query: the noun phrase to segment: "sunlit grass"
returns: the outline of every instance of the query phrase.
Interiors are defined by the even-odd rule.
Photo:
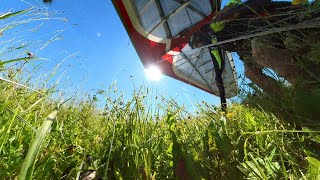
[[[204,102],[198,106],[198,110],[194,113],[190,113],[169,97],[159,94],[154,95],[150,89],[143,87],[127,93],[125,99],[122,93],[117,91],[116,85],[112,84],[108,89],[97,90],[95,94],[86,98],[80,98],[76,95],[72,95],[66,99],[62,96],[53,96],[61,92],[56,90],[56,84],[42,88],[33,88],[36,84],[27,80],[32,74],[14,71],[14,75],[7,78],[1,77],[0,83],[0,179],[83,179],[92,176],[105,179],[285,179],[319,179],[320,165],[320,134],[317,128],[320,124],[318,121],[304,121],[305,125],[302,130],[297,130],[293,124],[288,124],[290,116],[278,116],[283,112],[291,113],[295,117],[299,116],[300,120],[307,119],[308,114],[299,112],[292,97],[300,97],[292,91],[285,91],[284,96],[278,99],[268,96],[254,87],[255,95],[246,94],[242,103],[229,104],[228,113],[219,112],[219,108]],[[49,74],[48,79],[52,78],[59,65]],[[4,63],[2,69],[6,72],[12,72]],[[46,80],[38,87],[43,87],[50,80]],[[17,61],[8,59],[8,64]],[[308,56],[312,58],[317,56]]]
[[[173,102],[169,102],[165,99],[153,99],[159,107],[165,107],[158,112],[148,108],[149,103],[147,90],[143,88],[135,92],[130,100],[124,101],[121,94],[114,91],[113,86],[96,94],[97,98],[106,100],[105,107],[102,111],[95,108],[97,103],[96,98],[79,101],[71,100],[61,107],[51,128],[42,143],[33,148],[32,141],[37,138],[35,129],[42,127],[46,116],[54,110],[58,102],[50,100],[37,101],[42,98],[38,93],[1,81],[0,110],[1,136],[1,179],[13,179],[24,172],[22,164],[27,162],[29,151],[38,154],[34,160],[34,172],[29,176],[35,179],[45,179],[53,177],[73,178],[94,172],[97,176],[109,179],[163,179],[177,177],[183,178],[198,179],[204,178],[227,179],[234,178],[235,173],[239,179],[246,178],[275,179],[292,177],[308,179],[309,176],[316,176],[319,151],[315,148],[319,142],[319,132],[306,130],[302,131],[295,130],[270,114],[238,104],[232,104],[226,117],[209,104],[201,104],[198,114],[187,115]]]

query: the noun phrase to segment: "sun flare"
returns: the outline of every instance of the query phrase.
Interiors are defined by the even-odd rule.
[[[146,78],[151,81],[159,81],[161,78],[161,74],[162,76],[160,69],[158,67],[154,66],[151,66],[147,68],[146,67],[145,72]]]

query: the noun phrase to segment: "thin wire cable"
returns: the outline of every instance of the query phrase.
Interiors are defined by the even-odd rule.
[[[280,21],[274,22],[276,23],[269,24],[266,26],[262,27],[259,29],[254,30],[249,33],[243,35],[244,38],[238,37],[241,40],[246,39],[246,36],[252,36],[253,34],[251,33],[256,32],[257,32],[265,29],[271,26],[273,26],[282,22],[283,21],[289,20],[293,18],[296,18],[304,12],[305,11],[289,11],[290,12],[297,12],[295,13],[290,13],[291,16]],[[285,13],[275,14],[268,16],[269,17],[276,17],[281,16],[288,15],[288,11],[286,11]],[[217,45],[221,45],[218,43],[225,44],[223,43],[228,43],[228,40],[226,40],[226,42],[221,41],[216,44],[213,44],[206,46],[209,47]],[[156,62],[154,63],[158,63],[164,60],[167,60],[171,58],[163,58],[163,59]],[[318,9],[314,10],[308,13],[313,13],[317,11]],[[228,36],[236,34],[240,34],[238,33],[234,33],[232,34],[228,34]],[[234,40],[231,39],[230,42],[235,41],[236,41],[236,39]],[[235,19],[237,20],[241,20],[240,17],[239,19]],[[245,18],[248,19],[254,19],[252,18]],[[296,26],[300,25],[302,24],[299,24]],[[201,47],[204,48],[206,47]],[[172,58],[174,57],[173,55]],[[300,29],[299,27],[298,29]],[[254,37],[256,37],[255,35]],[[272,33],[272,30],[271,31]]]
[[[8,79],[4,78],[0,76],[0,80],[7,82],[16,86],[18,86],[22,87],[31,91],[39,94],[43,96],[44,97],[47,95],[35,89],[22,84]],[[67,98],[69,99],[59,101],[54,99],[50,97],[46,97],[52,101],[57,103],[58,104],[57,107],[59,107],[64,104],[72,98],[73,97]],[[21,116],[17,115],[18,119],[22,121],[28,125],[35,133],[36,131],[36,129],[27,121],[23,118]],[[10,108],[7,107],[6,110],[7,108],[10,112],[14,113],[14,111]]]
[[[0,76],[0,80],[7,82],[16,86],[19,86],[29,90],[33,92],[35,92],[43,96],[45,96],[45,94],[35,89],[31,88],[27,86],[16,82],[8,79],[6,79]],[[20,116],[19,115],[17,116],[19,120],[24,122],[26,124],[35,132],[36,132],[36,130],[30,123]],[[6,109],[7,109],[12,113],[14,113],[14,111],[10,108],[7,107]]]
[[[286,27],[276,28],[269,30],[256,33],[254,33],[238,37],[214,43],[204,46],[200,48],[189,50],[184,52],[190,52],[198,49],[200,49],[198,50],[216,46],[221,45],[228,43],[237,41],[266,35],[283,32],[288,31],[303,29],[318,28],[320,28],[320,18],[317,18],[313,21],[317,21],[315,22],[310,21],[307,23],[301,23],[294,25],[288,26]],[[175,57],[176,56],[180,55],[178,53],[177,55],[173,55],[169,58],[162,58],[161,60],[154,62],[157,64]],[[179,59],[176,61],[183,59],[183,58]]]
[[[10,83],[14,85],[19,86],[32,91],[33,92],[35,92],[43,96],[45,96],[45,94],[35,89],[31,88],[27,86],[11,80],[7,79],[4,78],[0,76],[0,80]]]

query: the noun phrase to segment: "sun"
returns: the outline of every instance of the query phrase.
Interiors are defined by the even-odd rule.
[[[159,68],[155,66],[149,66],[151,67],[147,67],[144,71],[145,71],[146,78],[151,81],[159,81],[161,78],[162,74]]]

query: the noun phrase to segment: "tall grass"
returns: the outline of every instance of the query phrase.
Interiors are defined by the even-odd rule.
[[[297,131],[293,124],[279,118],[282,112],[298,112],[294,116],[307,117],[300,113],[290,97],[294,95],[292,91],[287,91],[281,99],[273,99],[256,88],[255,96],[246,94],[244,102],[230,104],[228,113],[220,112],[218,108],[205,102],[199,105],[197,113],[189,113],[174,100],[159,94],[153,95],[150,89],[142,87],[133,91],[130,98],[125,99],[122,93],[117,91],[114,83],[109,89],[98,90],[93,96],[80,99],[76,96],[72,96],[68,101],[59,107],[59,112],[56,108],[64,98],[52,98],[55,91],[55,86],[45,89],[35,89],[33,82],[21,80],[29,75],[16,73],[10,79],[0,78],[0,179],[89,179],[89,177],[108,179],[320,179],[320,133],[316,128],[320,126],[318,121],[312,121],[313,130],[306,128]],[[3,70],[10,72],[8,67],[3,66]],[[270,112],[280,112],[274,114]]]
[[[96,98],[86,99],[80,102],[73,100],[61,107],[57,116],[57,120],[53,122],[52,130],[43,141],[42,148],[37,148],[34,152],[39,152],[34,165],[34,171],[30,177],[34,179],[49,179],[53,177],[68,179],[78,177],[83,178],[94,172],[96,176],[103,177],[107,179],[202,179],[242,179],[246,178],[257,179],[299,179],[314,179],[318,178],[319,162],[319,149],[313,147],[319,143],[320,136],[318,131],[298,131],[280,121],[276,117],[261,110],[254,109],[238,104],[232,104],[226,117],[222,112],[215,111],[215,107],[205,103],[200,105],[199,114],[189,117],[175,103],[161,98],[150,99],[146,89],[141,89],[134,92],[131,99],[124,101],[123,96],[114,92],[111,86],[109,93],[97,93],[95,97],[105,99],[105,108],[101,110],[95,108],[97,103]],[[37,133],[33,130],[42,126],[43,120],[56,107],[56,102],[49,100],[37,101],[41,98],[38,93],[23,89],[11,84],[1,82],[1,108],[0,119],[2,125],[0,130],[1,138],[1,179],[13,179],[23,172],[23,163],[28,160],[27,152],[35,146],[31,144]],[[148,105],[155,102],[163,109],[157,111],[150,109]]]

